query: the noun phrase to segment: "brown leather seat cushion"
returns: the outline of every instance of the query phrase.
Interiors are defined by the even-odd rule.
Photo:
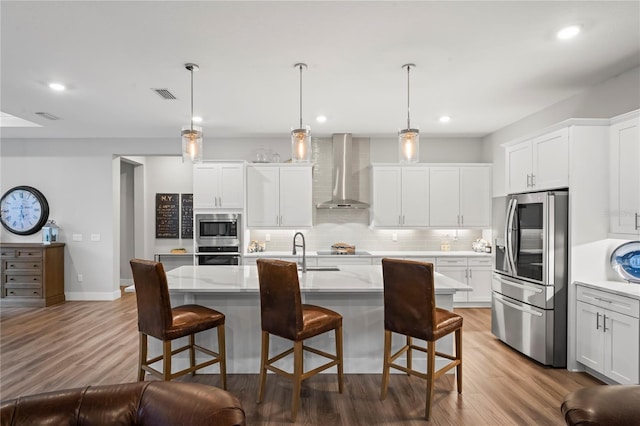
[[[215,310],[199,305],[182,305],[172,309],[172,324],[165,332],[165,340],[171,340],[213,328],[225,323],[225,315]]]
[[[196,383],[155,381],[99,386],[95,386],[51,392],[0,402],[0,425],[5,426],[64,425],[101,425],[172,426],[185,425],[196,426],[213,425],[226,426],[245,425],[245,414],[238,399],[231,394],[221,389]]]
[[[303,323],[303,329],[299,332],[298,332],[296,340],[303,340],[334,329],[342,324],[342,316],[336,312],[319,306],[304,304],[302,305]]]
[[[580,389],[571,393],[566,396],[561,408],[567,425],[593,426],[597,425],[608,426],[640,426],[640,385],[603,385]]]
[[[461,316],[450,311],[440,308],[436,308],[436,322],[435,327],[433,332],[434,340],[436,340],[462,327],[463,319]]]

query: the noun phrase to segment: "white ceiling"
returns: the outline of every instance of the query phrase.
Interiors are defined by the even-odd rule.
[[[286,137],[299,120],[299,71],[292,66],[298,61],[309,64],[303,75],[303,118],[315,137],[343,131],[360,136],[391,136],[406,125],[407,77],[401,66],[410,61],[418,66],[411,71],[411,123],[425,135],[481,137],[640,64],[640,1],[459,2],[451,1],[358,1],[354,2],[302,1],[298,2],[192,1],[0,1],[1,35],[1,111],[43,125],[39,127],[3,127],[2,138],[149,137],[179,137],[181,125],[189,123],[189,72],[183,67],[187,61],[200,64],[200,71],[194,74],[194,113],[203,116],[204,138],[219,136]],[[576,23],[583,26],[583,34],[570,41],[557,41],[554,36],[559,27]],[[151,88],[167,88],[178,100],[161,99]],[[46,87],[50,81],[60,81],[69,88],[60,94]],[[57,122],[41,118],[35,112],[46,112],[61,118]],[[441,114],[451,115],[452,121],[445,126],[436,121]],[[329,118],[323,125],[314,121],[319,113]]]

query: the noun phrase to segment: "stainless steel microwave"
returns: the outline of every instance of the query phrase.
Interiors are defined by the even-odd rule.
[[[196,214],[195,227],[197,243],[198,246],[218,247],[223,246],[240,246],[239,228],[240,220],[240,214],[230,213],[217,213],[213,214]]]

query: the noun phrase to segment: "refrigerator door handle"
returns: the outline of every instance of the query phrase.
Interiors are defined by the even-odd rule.
[[[544,291],[540,288],[524,284],[522,284],[503,279],[499,277],[497,277],[494,273],[494,279],[500,282],[500,283],[512,286],[522,290],[529,291],[535,293],[541,293]]]
[[[516,212],[517,202],[516,198],[512,198],[509,203],[507,215],[506,227],[505,231],[506,235],[506,247],[505,252],[509,266],[510,272],[511,274],[516,275],[515,253],[514,252],[515,248],[514,239],[514,224]]]
[[[529,309],[524,308],[521,306],[503,299],[503,298],[494,297],[494,300],[503,304],[510,307],[525,313],[533,315],[540,317],[544,316],[543,315],[542,313]]]

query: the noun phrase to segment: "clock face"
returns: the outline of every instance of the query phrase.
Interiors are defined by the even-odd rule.
[[[49,207],[46,199],[42,193],[33,187],[25,186],[18,186],[7,191],[0,200],[0,221],[5,228],[11,232],[18,235],[30,235],[39,231],[45,224],[48,218],[49,212]]]

